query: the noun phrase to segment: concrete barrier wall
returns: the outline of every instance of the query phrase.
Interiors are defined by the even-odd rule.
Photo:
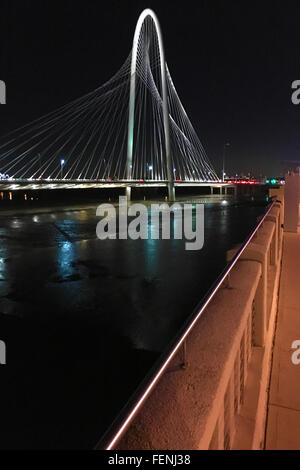
[[[229,278],[219,290],[186,340],[187,364],[185,370],[180,367],[182,360],[181,353],[177,354],[169,368],[152,393],[118,445],[118,449],[128,450],[147,449],[262,449],[264,438],[267,395],[271,361],[272,345],[277,306],[277,296],[281,258],[283,209],[282,203],[278,202],[258,231],[256,236],[248,246],[232,270]],[[234,254],[228,253],[229,258]]]

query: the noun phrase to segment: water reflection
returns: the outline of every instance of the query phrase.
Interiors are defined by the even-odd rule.
[[[160,256],[159,249],[160,248],[159,241],[154,239],[148,238],[148,240],[144,240],[143,242],[143,246],[145,254],[145,272],[147,277],[151,277],[156,275],[154,274],[157,273],[159,256]]]
[[[13,218],[11,222],[11,226],[13,229],[17,229],[21,228],[23,224],[21,219],[19,218]]]
[[[65,241],[58,247],[57,252],[57,262],[59,275],[63,278],[72,275],[73,271],[72,262],[74,262],[76,258],[76,249],[75,244],[69,241]]]
[[[23,217],[3,218],[0,230],[0,278],[7,276],[9,282],[0,282],[1,295],[7,302],[0,304],[0,313],[22,313],[22,319],[11,322],[7,315],[2,315],[9,326],[11,333],[9,344],[20,334],[16,351],[23,351],[19,369],[10,369],[17,382],[7,387],[7,402],[9,406],[4,422],[15,439],[15,429],[19,430],[19,442],[24,446],[24,435],[28,440],[28,447],[39,439],[43,448],[55,439],[65,448],[78,442],[78,448],[86,441],[91,448],[95,436],[103,432],[156,359],[158,354],[175,335],[182,324],[222,269],[226,260],[226,250],[243,240],[255,223],[257,215],[263,212],[263,208],[236,208],[221,204],[223,198],[216,204],[207,204],[205,208],[205,243],[202,251],[185,251],[185,240],[163,240],[159,237],[142,240],[98,240],[95,233],[97,221],[96,205],[90,210],[65,212],[61,207],[47,214],[29,214]],[[171,218],[171,235],[179,229],[180,218]],[[150,221],[148,228],[158,234],[161,225]],[[54,433],[58,425],[65,433]],[[24,341],[23,350],[18,343],[23,337]],[[26,369],[22,361],[26,352]],[[78,344],[84,345],[79,352]],[[24,396],[28,406],[24,407]],[[14,401],[14,393],[19,394]],[[77,427],[78,419],[82,425]]]
[[[2,258],[1,256],[0,261],[0,279],[1,281],[5,280],[6,268],[6,263],[5,258]]]

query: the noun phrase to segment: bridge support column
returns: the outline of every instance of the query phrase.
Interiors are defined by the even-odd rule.
[[[129,201],[131,200],[131,187],[129,186],[127,186],[125,192],[125,194],[128,202]]]
[[[170,182],[169,184],[168,182],[168,199],[170,202],[174,202],[176,199],[175,189],[174,182]]]
[[[264,347],[265,343],[265,337],[267,329],[267,300],[268,278],[268,263],[269,255],[268,250],[265,245],[261,245],[251,241],[240,257],[238,263],[243,263],[243,261],[256,261],[261,267],[261,274],[254,299],[253,312],[253,325],[252,338],[254,346]],[[236,253],[239,247],[239,246],[227,252],[227,261],[231,260]]]

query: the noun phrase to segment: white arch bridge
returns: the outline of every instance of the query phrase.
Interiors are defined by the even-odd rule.
[[[174,200],[176,183],[212,185],[220,184],[220,180],[212,166],[179,98],[172,80],[165,58],[161,29],[155,13],[147,8],[141,14],[137,23],[131,53],[119,71],[106,83],[93,91],[30,123],[9,133],[0,139],[0,173],[10,180],[4,183],[18,187],[28,184],[38,184],[45,188],[47,184],[61,187],[71,184],[112,184],[125,186],[129,198],[132,186],[143,182],[147,184],[168,185],[169,200]]]

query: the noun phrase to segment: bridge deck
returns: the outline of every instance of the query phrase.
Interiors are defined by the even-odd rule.
[[[167,187],[167,181],[146,181],[140,182],[136,181],[132,182],[118,181],[95,181],[91,180],[81,181],[74,181],[56,180],[48,182],[46,181],[6,181],[4,180],[0,182],[0,190],[6,191],[4,190],[12,191],[22,189],[22,190],[61,189],[90,189],[113,188],[124,188],[128,186],[133,187]],[[174,183],[175,187],[179,187],[183,186],[188,187],[231,187],[235,187],[237,184],[218,182],[191,182],[183,181]]]

